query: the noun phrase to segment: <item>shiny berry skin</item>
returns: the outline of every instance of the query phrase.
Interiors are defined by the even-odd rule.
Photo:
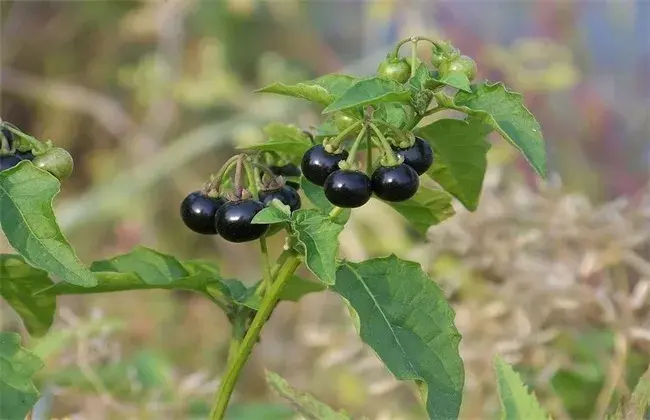
[[[225,239],[230,242],[240,243],[255,240],[265,234],[268,229],[269,225],[263,224],[253,224],[251,223],[256,214],[266,207],[262,202],[252,199],[246,199],[242,200],[228,202],[218,209],[216,216],[216,228],[218,233]]]
[[[259,192],[259,198],[262,203],[266,206],[270,204],[273,199],[277,199],[286,205],[290,207],[291,212],[298,210],[301,206],[301,200],[300,196],[297,191],[293,188],[287,185],[286,185],[278,189],[263,191]]]
[[[377,197],[385,201],[394,202],[400,202],[410,199],[417,191],[419,187],[419,178],[417,172],[410,166],[405,164],[401,164],[396,166],[381,166],[376,169],[372,175],[372,188]]]
[[[420,175],[424,174],[431,166],[434,158],[433,151],[429,143],[419,137],[415,137],[415,143],[410,148],[402,149],[394,148],[397,155],[404,158],[404,163],[410,166]]]
[[[343,170],[338,170],[328,176],[323,186],[325,194],[329,202],[336,206],[344,208],[354,208],[362,206],[369,201],[372,194],[371,179],[364,173],[359,171]]]
[[[12,155],[8,156],[4,156],[0,157],[0,171],[6,170],[11,168],[17,165],[21,160],[18,156]]]
[[[290,163],[283,166],[270,166],[269,169],[273,174],[285,177],[299,177],[301,174],[300,168],[298,168],[294,163]]]
[[[328,153],[322,145],[317,145],[310,148],[303,156],[301,166],[302,172],[306,179],[319,186],[323,186],[327,177],[331,174],[339,169],[338,163],[348,158],[348,152],[344,151],[338,154]]]
[[[225,199],[221,197],[211,197],[206,195],[200,191],[195,191],[188,195],[182,202],[180,208],[181,217],[186,226],[194,232],[206,235],[213,235],[217,234],[215,223],[215,216],[218,209],[226,203]]]

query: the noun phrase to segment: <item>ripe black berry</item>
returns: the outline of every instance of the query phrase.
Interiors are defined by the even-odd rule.
[[[193,231],[202,234],[209,235],[213,235],[217,234],[215,223],[215,217],[217,210],[225,204],[226,200],[220,197],[211,197],[206,195],[200,191],[195,191],[188,195],[182,202],[180,208],[181,217],[187,227]]]
[[[259,198],[262,203],[266,206],[270,204],[273,199],[277,199],[281,201],[285,205],[289,206],[292,212],[298,210],[301,206],[301,200],[300,196],[296,190],[290,186],[286,185],[278,189],[263,191],[259,192]]]
[[[341,170],[337,170],[328,176],[324,184],[324,192],[327,198],[333,205],[344,208],[355,208],[363,205],[368,202],[372,194],[372,190],[371,181],[365,173],[359,171]]]
[[[0,171],[8,169],[13,167],[17,165],[21,160],[20,158],[14,155],[9,155],[11,156],[4,156],[0,157]]]
[[[424,174],[431,166],[434,158],[431,146],[424,140],[416,136],[414,145],[406,149],[395,149],[397,155],[404,158],[404,163],[410,166],[420,175]]]
[[[348,158],[348,153],[346,150],[338,154],[328,153],[322,145],[317,145],[310,148],[303,156],[301,166],[302,172],[306,179],[319,186],[323,186],[327,177],[331,174],[339,169],[338,163]]]
[[[255,215],[264,208],[264,204],[259,201],[251,199],[244,199],[244,200],[228,202],[218,209],[216,216],[216,227],[217,231],[222,237],[228,241],[237,243],[251,241],[259,238],[268,230],[268,225],[264,224],[253,224],[251,223]]]
[[[417,191],[419,186],[419,178],[417,172],[410,166],[405,164],[401,164],[396,166],[381,166],[376,169],[372,176],[372,188],[375,194],[382,200],[393,202],[398,202],[407,200],[413,196]]]
[[[276,175],[279,175],[285,177],[299,177],[301,174],[300,168],[298,168],[294,163],[290,163],[283,166],[269,166],[270,171]]]

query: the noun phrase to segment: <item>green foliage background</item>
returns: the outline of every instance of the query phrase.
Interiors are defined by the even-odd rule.
[[[468,215],[457,202],[459,216],[430,230],[426,243],[388,206],[374,201],[354,213],[342,236],[341,254],[353,261],[392,253],[419,262],[440,284],[456,310],[468,380],[462,418],[490,418],[497,412],[496,381],[490,367],[494,353],[505,354],[555,418],[584,418],[608,411],[610,396],[626,393],[647,366],[649,308],[645,301],[649,254],[648,209],[647,174],[638,175],[620,191],[635,193],[629,204],[605,203],[612,195],[612,179],[624,179],[629,170],[609,166],[603,158],[615,130],[594,123],[608,115],[588,91],[580,96],[581,79],[593,78],[601,70],[583,58],[589,52],[559,28],[556,42],[520,36],[511,44],[473,38],[443,26],[444,11],[434,6],[399,6],[399,2],[319,2],[236,0],[173,1],[0,2],[1,23],[0,116],[39,138],[50,138],[73,153],[76,169],[56,201],[56,211],[65,233],[85,263],[125,253],[140,243],[185,259],[216,260],[225,278],[239,278],[251,284],[260,277],[256,247],[200,237],[182,228],[177,204],[240,147],[261,141],[264,122],[277,120],[307,127],[320,123],[318,112],[297,101],[251,92],[276,80],[292,83],[342,69],[353,74],[371,74],[389,47],[378,34],[389,24],[405,37],[417,33],[449,39],[478,60],[479,78],[502,79],[515,90],[524,91],[527,104],[543,124],[553,167],[565,185],[539,188],[504,142],[496,141],[488,155],[489,170],[478,211]],[[184,292],[149,291],[61,298],[52,333],[41,339],[24,338],[25,345],[47,362],[36,378],[45,395],[33,418],[51,412],[53,416],[168,418],[202,417],[225,361],[228,321],[207,301]],[[260,413],[273,413],[274,419],[293,416],[266,387],[262,365],[334,407],[341,407],[354,417],[422,419],[415,389],[397,383],[359,340],[338,298],[323,293],[278,308],[239,386],[232,418],[260,418]],[[25,332],[10,308],[0,303],[1,329]],[[518,64],[523,56],[547,60],[535,72]],[[434,179],[450,183],[467,174],[445,173],[443,161]],[[585,148],[583,139],[603,136],[602,150]],[[557,22],[566,10],[549,8],[545,11]],[[438,16],[425,23],[416,17],[420,11]],[[277,236],[269,247],[280,250],[284,240]],[[51,320],[35,320],[32,326],[36,331]],[[9,250],[8,242],[0,236],[0,251]],[[462,201],[475,204],[476,191]],[[611,382],[617,371],[625,380]],[[567,96],[577,103],[567,109]],[[623,124],[635,124],[633,114]]]

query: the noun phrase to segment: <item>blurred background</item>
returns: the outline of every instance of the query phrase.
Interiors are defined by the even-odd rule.
[[[372,74],[392,44],[413,34],[448,39],[479,63],[479,78],[504,81],[514,90],[524,92],[526,103],[541,123],[548,146],[551,175],[548,182],[539,183],[513,149],[495,137],[479,210],[470,214],[457,205],[458,216],[431,229],[426,238],[414,237],[401,217],[377,200],[356,211],[341,237],[343,257],[355,260],[392,253],[419,262],[446,291],[456,310],[467,374],[462,419],[494,418],[498,411],[491,360],[498,352],[514,365],[556,419],[603,418],[613,395],[625,395],[650,363],[650,115],[650,1],[634,0],[616,2],[559,0],[495,1],[319,0],[0,1],[0,116],[36,137],[66,147],[75,158],[75,171],[55,203],[60,224],[84,261],[106,258],[141,243],[182,258],[208,258],[218,261],[224,275],[252,282],[260,276],[257,247],[201,237],[184,228],[177,212],[183,196],[199,188],[241,144],[263,141],[261,127],[271,119],[308,127],[318,125],[319,110],[302,101],[251,93],[271,81],[295,82],[335,71],[359,75]],[[47,362],[37,379],[44,395],[33,418],[112,419],[171,419],[204,418],[224,365],[229,326],[219,310],[200,296],[153,291],[64,298],[59,301],[58,317],[52,332],[42,340],[24,339]],[[291,411],[268,391],[263,378],[265,367],[358,419],[424,419],[412,385],[396,382],[358,338],[341,301],[326,292],[278,307],[238,386],[230,415],[234,419],[292,419]],[[23,330],[10,308],[0,303],[1,328]],[[269,246],[279,250],[284,239],[278,234]]]

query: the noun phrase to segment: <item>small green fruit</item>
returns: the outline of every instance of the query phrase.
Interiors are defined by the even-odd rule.
[[[64,149],[58,147],[54,147],[43,154],[35,157],[32,162],[35,166],[48,172],[60,180],[67,178],[72,173],[74,164],[72,156]]]

